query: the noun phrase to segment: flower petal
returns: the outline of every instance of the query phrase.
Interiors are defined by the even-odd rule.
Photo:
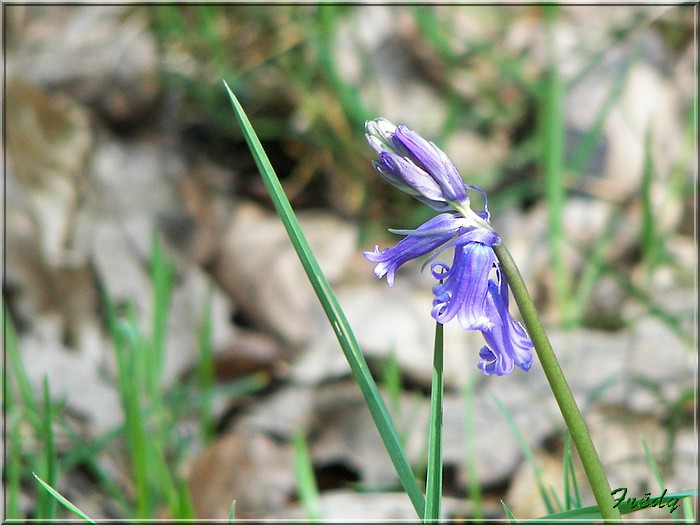
[[[404,153],[415,163],[433,178],[441,188],[445,200],[462,203],[468,202],[468,198],[465,185],[456,168],[444,152],[433,143],[426,140],[421,136],[404,125],[399,125],[391,138],[391,142],[398,154]]]
[[[481,360],[477,366],[486,375],[503,375],[510,374],[516,364],[525,371],[529,370],[532,364],[533,357],[531,351],[533,344],[524,328],[512,318],[507,309],[507,286],[503,287],[504,281],[499,282],[489,281],[486,308],[488,316],[493,321],[493,328],[481,331],[487,344],[480,352]]]
[[[365,122],[367,141],[379,156],[379,161],[374,163],[375,168],[387,181],[438,211],[446,211],[452,209],[462,211],[469,208],[469,199],[466,187],[456,168],[444,152],[433,143],[426,140],[404,125],[397,126],[382,117]]]
[[[377,263],[374,270],[375,275],[380,279],[386,275],[388,285],[393,288],[395,275],[399,267],[408,261],[426,254],[438,248],[457,235],[461,227],[465,223],[463,219],[452,214],[443,213],[427,221],[415,230],[410,232],[393,247],[380,252],[376,245],[374,251],[366,251],[362,254],[371,262]]]
[[[468,242],[456,245],[452,268],[448,267],[442,263],[433,263],[431,269],[435,278],[442,281],[432,289],[435,297],[431,314],[437,322],[444,324],[457,316],[461,327],[467,330],[475,329],[488,330],[493,327],[493,323],[488,314],[486,303],[489,279],[489,275],[494,265],[495,257],[493,250],[489,245],[478,242]],[[469,234],[474,235],[476,230],[472,230]],[[439,268],[440,272],[435,270]]]
[[[374,164],[378,172],[389,182],[393,185],[414,196],[423,196],[431,200],[442,200],[442,191],[437,183],[428,173],[406,158],[387,151],[383,151],[379,153],[379,161]]]

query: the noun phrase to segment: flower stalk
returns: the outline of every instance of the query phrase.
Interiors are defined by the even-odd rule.
[[[610,484],[605,474],[603,467],[588,430],[541,322],[523,279],[510,253],[502,242],[492,247],[501,265],[501,270],[507,277],[511,290],[531,339],[546,377],[578,452],[601,515],[605,521],[621,521],[621,515],[618,509],[614,507]]]
[[[485,375],[509,375],[517,364],[526,373],[532,365],[531,349],[535,349],[558,405],[580,456],[602,517],[607,521],[622,519],[619,510],[614,507],[610,486],[587,428],[550,344],[521,275],[510,254],[498,235],[491,227],[485,191],[466,185],[447,155],[435,145],[403,125],[397,126],[381,118],[366,123],[367,140],[380,159],[374,162],[375,169],[388,182],[441,213],[414,230],[393,230],[406,236],[391,249],[365,251],[364,256],[376,265],[374,271],[378,278],[386,277],[389,287],[393,286],[396,269],[410,260],[430,253],[424,266],[432,261],[448,247],[455,249],[452,265],[441,262],[431,262],[431,273],[440,283],[433,287],[434,300],[431,315],[439,325],[456,318],[464,330],[480,330],[487,345],[481,349],[478,367]],[[439,449],[433,450],[441,423],[441,391],[432,391],[429,466],[440,460]],[[508,291],[509,287],[523,316],[525,328],[512,318],[508,310]],[[471,209],[468,190],[480,191],[484,197],[484,210],[475,212]],[[439,515],[429,498],[424,520],[434,519]],[[435,491],[436,474],[429,469],[427,484],[428,491]],[[441,378],[436,367],[434,371],[433,389]],[[435,360],[441,359],[436,345]]]
[[[442,491],[442,437],[444,380],[443,375],[443,360],[444,348],[443,325],[436,322],[433,362],[433,368],[431,394],[431,408],[428,447],[428,462],[426,480],[426,504],[424,522],[440,520]]]

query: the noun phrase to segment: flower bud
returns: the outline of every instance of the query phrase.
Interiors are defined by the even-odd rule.
[[[463,211],[469,207],[469,200],[466,186],[454,165],[443,151],[404,125],[396,126],[386,119],[380,118],[366,122],[366,139],[379,156],[379,160],[374,163],[375,168],[388,182],[440,212],[452,209]]]

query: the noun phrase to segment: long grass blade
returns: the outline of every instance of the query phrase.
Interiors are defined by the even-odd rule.
[[[154,229],[152,233],[152,245],[151,250],[150,273],[152,283],[153,301],[152,328],[149,351],[143,354],[148,359],[146,369],[145,369],[149,400],[153,403],[159,399],[162,374],[163,370],[168,318],[172,294],[174,285],[175,271],[174,265],[168,261],[159,241],[157,233]]]
[[[30,381],[22,361],[19,350],[19,346],[16,332],[9,314],[9,308],[3,300],[3,332],[6,354],[6,363],[8,376],[4,382],[5,389],[3,393],[6,399],[12,394],[11,390],[17,389],[19,404],[23,405],[28,416],[32,416],[31,422],[33,427],[38,430],[42,422],[35,416],[41,412]],[[8,380],[12,376],[12,383]]]
[[[48,376],[44,376],[43,387],[44,414],[42,435],[44,440],[45,470],[48,484],[55,485],[57,476],[57,461],[55,449],[55,443],[53,427],[53,406],[50,395],[49,383]],[[56,500],[53,498],[40,498],[41,516],[47,519],[56,519]]]
[[[602,519],[601,514],[597,506],[589,506],[547,515],[531,520],[526,520],[519,522],[523,524],[535,524],[544,521],[562,522],[564,520],[575,520],[588,523]],[[666,493],[663,497],[662,503],[666,508],[670,500],[678,499],[679,501],[683,499],[698,496],[698,490],[694,489],[672,493]],[[624,501],[617,506],[621,514],[628,514],[642,510],[644,510],[637,505],[637,501],[633,502]]]
[[[20,358],[17,338],[9,314],[9,309],[3,300],[2,310],[3,340],[6,350],[5,359],[2,365],[2,393],[4,402],[5,414],[6,447],[5,466],[5,518],[21,518],[21,509],[22,453],[22,423],[25,419],[24,412],[31,412],[31,407],[34,402],[33,392]]]
[[[392,349],[382,369],[382,376],[381,380],[382,384],[389,396],[389,402],[391,410],[395,414],[399,414],[400,406],[401,382],[401,374],[399,364],[394,350]]]
[[[641,440],[647,462],[658,484],[661,491],[665,491],[666,487],[656,461],[651,452],[645,439],[642,435]],[[678,515],[673,515],[674,522],[680,522]]]
[[[507,505],[506,506],[505,502],[501,501],[501,504],[504,510],[505,515],[508,519],[509,523],[518,523],[518,522],[514,515]]]
[[[443,372],[443,354],[444,350],[443,325],[436,322],[431,400],[428,449],[428,464],[426,480],[426,510],[424,522],[440,520],[442,490],[442,435],[443,413],[443,393],[444,389]]]
[[[95,521],[93,520],[79,509],[72,503],[59,493],[50,485],[43,480],[35,473],[33,473],[34,476],[41,485],[59,502],[66,508],[85,521],[89,523],[95,523]]]
[[[554,513],[554,506],[542,479],[542,472],[536,460],[532,451],[526,442],[509,411],[505,406],[496,396],[492,396],[492,398],[500,410],[504,415],[508,424],[522,451],[528,462],[533,470],[540,494],[549,514]]]
[[[235,113],[264,182],[282,222],[298,255],[304,269],[334,331],[355,378],[362,392],[375,423],[401,481],[418,515],[423,517],[425,508],[425,499],[416,481],[400,442],[398,433],[372,376],[356,339],[343,312],[304,235],[274,170],[252,126],[240,104],[228,85],[224,82]]]
[[[545,193],[548,209],[548,229],[551,253],[552,271],[556,303],[563,316],[564,325],[570,325],[572,320],[570,316],[570,278],[563,254],[563,240],[562,220],[565,197],[565,190],[563,178],[564,170],[564,117],[563,113],[564,85],[557,71],[557,60],[554,54],[553,29],[558,11],[558,6],[550,4],[542,7],[546,21],[546,41],[548,57],[548,67],[542,82],[542,90],[540,111],[541,115],[541,157],[540,161],[544,182]]]
[[[322,519],[319,493],[313,469],[313,465],[307,443],[303,432],[300,430],[295,433],[294,438],[295,471],[299,489],[299,496],[306,513],[307,519],[312,520],[318,520]]]
[[[581,496],[574,467],[573,456],[571,446],[571,435],[569,430],[567,429],[565,440],[564,452],[563,456],[564,474],[565,506],[565,510],[569,510],[573,508],[577,508],[581,506]]]
[[[231,503],[229,514],[228,522],[231,523],[235,523],[236,500],[234,498]]]

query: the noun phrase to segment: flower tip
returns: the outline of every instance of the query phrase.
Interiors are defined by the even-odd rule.
[[[379,254],[379,250],[377,245],[375,245],[375,247],[373,251],[367,250],[363,251],[362,254],[368,261],[373,262],[377,262],[372,260],[372,257],[377,255]]]
[[[377,155],[380,155],[383,149],[382,147],[384,143],[375,135],[369,133],[369,132],[365,134],[365,137],[370,146],[372,147]]]
[[[527,361],[522,363],[518,363],[518,365],[523,371],[528,372],[530,369],[532,365],[532,360],[531,358]]]
[[[368,135],[376,137],[380,137],[385,140],[386,140],[396,132],[397,126],[388,120],[381,117],[371,120],[367,120],[365,123],[365,128]]]

